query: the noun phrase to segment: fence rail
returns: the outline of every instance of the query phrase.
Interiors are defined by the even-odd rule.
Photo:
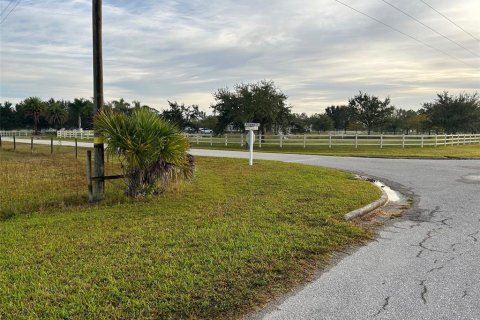
[[[33,135],[34,131],[32,130],[7,130],[9,131],[4,130],[0,130],[0,136],[6,137],[21,136],[28,136]]]
[[[348,146],[357,148],[366,146],[383,148],[390,146],[398,146],[403,148],[413,146],[420,147],[474,144],[480,144],[480,134],[439,135],[315,135],[311,134],[299,135],[264,135],[258,134],[254,145],[260,148],[263,146],[276,146],[281,148],[291,146],[307,148],[307,147],[324,146],[331,148],[339,146]],[[192,145],[234,145],[244,146],[247,140],[245,134],[226,134],[222,136],[216,136],[209,134],[187,134]]]
[[[92,130],[60,130],[58,131],[57,132],[57,137],[60,138],[79,138],[81,139],[94,137],[94,131]]]

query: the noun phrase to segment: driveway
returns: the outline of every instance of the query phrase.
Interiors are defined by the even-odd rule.
[[[262,153],[255,153],[255,159],[276,160],[322,166],[355,172],[378,178],[396,189],[414,195],[416,205],[407,213],[406,217],[388,225],[381,230],[377,239],[343,259],[317,279],[286,298],[258,314],[253,318],[274,320],[313,319],[449,319],[480,319],[480,160],[437,160],[381,159]],[[244,152],[204,150],[195,149],[191,152],[196,155],[247,158],[248,154]]]

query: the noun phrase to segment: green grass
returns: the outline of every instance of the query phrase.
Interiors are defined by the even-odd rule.
[[[119,192],[120,181],[109,187],[108,197],[114,198],[100,205],[81,204],[86,197],[83,162],[72,159],[70,152],[54,158],[37,151],[33,154],[0,150],[0,180],[2,184],[2,205],[6,202],[18,208],[0,223],[0,319],[212,319],[237,317],[256,306],[261,305],[312,275],[314,271],[326,264],[332,251],[368,240],[371,232],[351,222],[342,221],[343,214],[377,199],[380,191],[368,182],[353,180],[351,175],[333,170],[294,164],[260,161],[253,167],[246,166],[245,160],[229,159],[199,158],[194,182],[177,187],[176,191],[159,197],[138,201],[124,200]],[[28,194],[37,195],[25,206]],[[4,182],[7,174],[9,183]]]
[[[256,144],[254,150],[258,152],[268,152],[289,153],[317,155],[336,156],[376,157],[395,158],[431,158],[442,159],[480,158],[480,144],[472,144],[468,145],[442,146],[427,146],[423,148],[411,146],[404,148],[393,146],[385,146],[382,150],[378,147],[366,146],[360,146],[356,149],[352,146],[333,146],[331,149],[326,146],[312,146],[305,148],[301,146],[285,146],[281,148],[277,146],[262,146],[260,149]],[[192,148],[227,150],[239,150],[248,151],[245,147],[241,147],[237,145],[224,146],[219,144],[211,146],[208,144],[192,144]]]
[[[351,146],[333,146],[330,148],[327,146],[308,146],[305,148],[298,146],[285,145],[281,148],[275,145],[263,145],[260,149],[256,143],[255,150],[259,152],[268,152],[289,153],[335,156],[377,157],[392,158],[424,158],[447,159],[480,158],[480,144],[453,145],[445,146],[440,145],[436,147],[432,146],[426,146],[422,148],[419,146],[407,146],[403,148],[399,146],[385,146],[381,149],[377,146],[364,146],[361,144],[369,141],[360,141],[358,148]],[[203,143],[197,144],[193,140],[191,148],[226,150],[240,150],[247,151],[246,146],[242,147],[237,143],[231,143],[227,146],[221,143],[216,143],[211,146],[209,143]],[[94,139],[78,139],[79,142],[92,142]],[[74,141],[74,138],[66,138],[62,139],[54,138],[56,140]],[[4,142],[4,145],[8,144],[8,142]]]

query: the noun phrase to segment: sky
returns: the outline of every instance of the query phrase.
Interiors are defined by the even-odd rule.
[[[328,106],[344,104],[360,90],[382,98],[389,96],[393,105],[406,109],[419,109],[424,102],[433,101],[438,93],[447,90],[452,94],[480,92],[480,0],[474,0],[294,0],[252,1],[204,0],[103,0],[103,17],[104,93],[106,102],[123,97],[127,101],[137,100],[161,110],[166,107],[168,100],[188,104],[197,104],[207,112],[214,101],[212,93],[221,87],[233,89],[236,84],[272,80],[287,96],[293,112],[320,113]],[[0,0],[2,14],[0,28],[0,101],[8,100],[15,103],[29,96],[38,96],[42,98],[70,99],[93,96],[91,0]],[[368,14],[370,18],[354,10]]]

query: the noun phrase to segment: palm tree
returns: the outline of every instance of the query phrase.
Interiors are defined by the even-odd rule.
[[[30,97],[17,104],[16,108],[17,110],[21,110],[26,116],[30,116],[33,118],[34,126],[34,131],[36,135],[38,132],[38,125],[40,121],[40,118],[43,114],[45,110],[45,102],[43,102],[40,98],[36,97]]]
[[[66,107],[66,102],[62,101],[55,101],[52,97],[47,103],[46,109],[45,112],[45,116],[49,124],[56,128],[57,129],[67,121],[68,117],[68,113]]]
[[[171,124],[154,113],[144,108],[132,110],[131,115],[106,109],[101,111],[95,118],[95,129],[104,135],[107,146],[106,151],[111,154],[119,156],[124,169],[126,184],[126,195],[133,197],[139,197],[151,194],[158,194],[164,192],[173,183],[193,178],[194,169],[194,158],[188,153],[189,145],[188,139]]]
[[[82,129],[82,116],[84,116],[92,113],[93,111],[93,106],[91,101],[83,98],[77,99],[79,98],[75,98],[73,102],[70,102],[68,108],[69,108],[69,112],[71,116],[75,117],[76,120],[78,124],[78,129]]]

